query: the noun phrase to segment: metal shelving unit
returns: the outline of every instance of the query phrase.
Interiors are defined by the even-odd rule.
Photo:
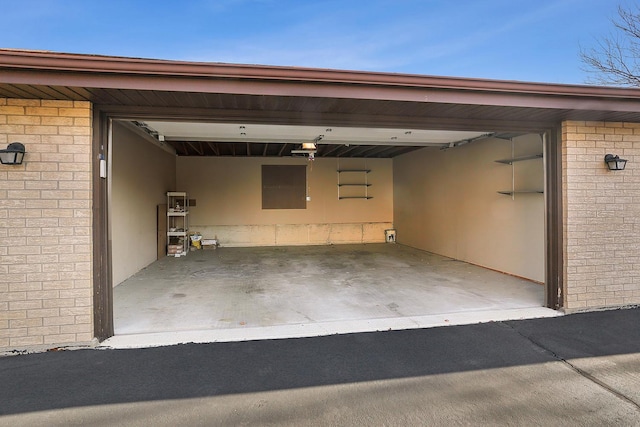
[[[188,236],[189,222],[189,201],[186,192],[167,192],[167,240],[168,244],[167,251],[167,256],[171,256],[178,257],[187,255],[189,248],[189,240]]]

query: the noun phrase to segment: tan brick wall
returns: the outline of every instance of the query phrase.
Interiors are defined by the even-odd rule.
[[[27,153],[21,166],[0,166],[0,350],[44,346],[53,347],[70,343],[87,343],[93,338],[92,313],[92,267],[91,104],[87,102],[7,99],[0,97],[0,146],[4,148],[8,143],[18,141],[25,145]]]
[[[564,216],[565,308],[569,311],[636,304],[640,304],[640,123],[624,123],[568,121],[562,124],[562,151]],[[609,171],[603,159],[606,153],[616,154],[628,160],[625,171]]]

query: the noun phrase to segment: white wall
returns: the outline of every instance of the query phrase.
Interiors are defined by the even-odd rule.
[[[112,266],[114,286],[120,283],[157,259],[157,204],[166,204],[166,192],[175,189],[176,170],[175,165],[175,156],[164,151],[118,122],[113,123],[111,222],[112,228]]]
[[[197,206],[190,208],[190,230],[201,232],[205,238],[218,237],[222,245],[235,246],[316,244],[384,242],[384,229],[392,227],[393,207],[393,192],[392,161],[388,159],[343,159],[339,160],[318,158],[312,162],[302,158],[253,158],[177,157],[177,190],[188,192],[191,199],[196,199]],[[306,209],[294,210],[262,209],[261,168],[262,164],[277,165],[294,164],[307,165],[308,194],[311,198]],[[372,170],[367,179],[372,185],[368,191],[373,198],[369,200],[338,200],[337,168],[364,168]]]
[[[394,158],[394,220],[398,242],[424,250],[541,282],[544,282],[544,194],[516,194],[514,198],[496,193],[501,190],[510,190],[512,185],[512,167],[494,161],[511,157],[511,141],[489,139],[446,150],[428,148]],[[514,163],[516,187],[523,189],[543,189],[543,159]],[[539,135],[527,135],[514,140],[515,156],[543,152]]]

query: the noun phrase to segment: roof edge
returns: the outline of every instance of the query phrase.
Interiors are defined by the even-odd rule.
[[[628,98],[640,98],[640,89],[636,88],[577,85],[500,80],[362,71],[242,64],[197,62],[67,53],[33,50],[6,49],[0,48],[0,69],[29,70],[127,75],[166,76],[244,80],[292,81],[314,83],[337,83],[358,85],[457,90],[521,94],[584,97]]]

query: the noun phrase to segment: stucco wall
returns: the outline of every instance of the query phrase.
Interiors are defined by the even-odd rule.
[[[112,270],[114,286],[120,283],[157,259],[157,204],[166,204],[166,192],[174,189],[176,178],[175,156],[154,145],[120,123],[115,122],[113,127],[111,213],[112,237]]]
[[[569,121],[562,124],[564,226],[564,251],[565,273],[564,306],[568,311],[608,306],[640,304],[640,202],[640,123],[617,123]],[[624,171],[609,171],[603,158],[608,152],[629,160]]]
[[[512,188],[512,166],[498,163],[494,160],[511,158],[512,143],[506,140],[489,139],[446,150],[428,148],[394,158],[394,219],[398,242],[414,247],[540,282],[544,282],[544,198],[542,194],[517,194],[513,197],[496,193]],[[541,190],[544,184],[542,159],[534,159],[513,164],[516,189]],[[540,135],[527,135],[514,139],[514,156],[521,156],[543,152]]]
[[[177,191],[188,191],[190,199],[196,199],[197,206],[191,208],[191,230],[200,232],[207,238],[218,237],[222,245],[235,246],[319,244],[344,243],[384,242],[384,229],[392,227],[393,209],[392,164],[391,159],[325,159],[319,158],[312,162],[302,158],[192,158],[179,157],[177,161]],[[304,210],[262,210],[261,169],[262,164],[288,164],[307,165],[308,194],[311,199]],[[366,168],[371,170],[367,178],[372,185],[368,190],[373,199],[368,200],[352,199],[338,200],[337,167],[344,169]],[[342,179],[359,179],[353,176]]]
[[[24,143],[27,153],[21,166],[0,166],[0,348],[19,348],[44,345],[51,347],[67,343],[89,342],[93,338],[92,279],[91,107],[89,102],[6,99],[0,98],[0,147],[16,141]]]

